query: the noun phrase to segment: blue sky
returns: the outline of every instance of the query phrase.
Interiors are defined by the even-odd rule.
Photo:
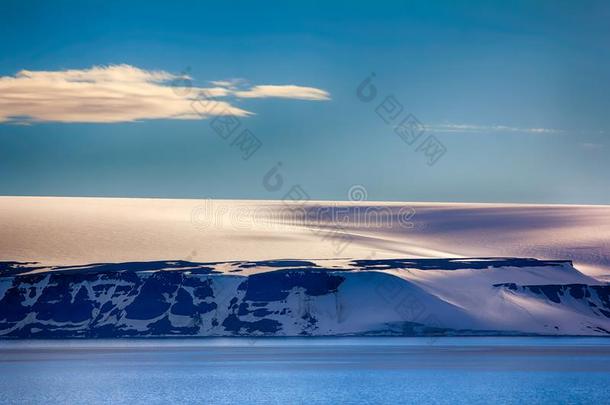
[[[610,3],[600,1],[476,2],[458,5],[453,2],[193,2],[60,2],[6,1],[0,7],[0,120],[0,195],[116,196],[138,197],[280,199],[296,184],[312,199],[347,199],[350,186],[363,185],[370,200],[563,203],[610,204],[610,23]],[[216,116],[177,117],[146,118],[153,114],[142,96],[120,95],[121,103],[136,103],[125,108],[105,105],[107,98],[95,102],[91,116],[76,108],[83,92],[58,94],[56,83],[41,96],[38,88],[54,80],[39,72],[84,72],[125,65],[139,72],[161,72],[190,79],[155,81],[151,92],[187,83],[194,89],[219,88],[213,81],[234,81],[224,87],[223,103],[250,114],[239,117],[240,128],[226,140],[210,125]],[[417,119],[424,134],[411,145],[395,133],[398,123],[411,114]],[[246,160],[237,137],[246,128],[262,145]],[[357,95],[357,87],[374,71],[375,100],[364,102]],[[277,190],[264,186],[264,176],[279,162],[283,185]],[[446,151],[432,164],[422,144],[430,138]],[[380,115],[388,111],[388,97],[403,106],[398,116],[387,124]],[[170,103],[152,101],[155,107],[170,109]],[[17,105],[11,91],[28,100]],[[22,70],[31,72],[15,80]]]

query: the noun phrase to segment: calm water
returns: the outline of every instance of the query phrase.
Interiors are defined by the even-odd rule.
[[[610,403],[610,339],[580,338],[377,338],[232,339],[205,339],[0,341],[0,403],[279,403],[490,403]]]

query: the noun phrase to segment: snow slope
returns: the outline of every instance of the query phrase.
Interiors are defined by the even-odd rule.
[[[474,257],[498,256],[572,260],[579,270],[593,276],[610,280],[610,206],[596,206],[430,203],[312,202],[302,204],[266,201],[25,197],[0,197],[0,260],[32,261],[60,265],[105,262],[172,260],[212,261],[327,258]]]

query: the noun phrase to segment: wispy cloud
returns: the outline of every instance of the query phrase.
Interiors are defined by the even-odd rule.
[[[214,81],[209,82],[213,85],[224,89],[228,95],[234,96],[238,98],[283,98],[303,100],[320,101],[330,100],[330,94],[324,90],[312,87],[292,85],[259,85],[253,86],[249,85],[248,81],[240,78],[233,79]]]
[[[599,143],[587,142],[583,142],[585,143],[581,143],[581,147],[587,150],[600,150],[604,148],[604,145]]]
[[[276,85],[257,85],[248,90],[238,91],[233,92],[237,97],[244,98],[266,98],[271,97],[318,101],[331,99],[329,93],[323,90],[315,88],[291,85],[286,85],[282,86]]]
[[[432,132],[478,133],[501,132],[527,133],[538,134],[559,133],[563,131],[556,129],[532,127],[519,127],[500,125],[484,125],[462,124],[437,124],[435,125],[429,125],[425,126],[425,130]]]
[[[105,123],[126,122],[150,119],[178,119],[183,120],[208,118],[192,108],[193,101],[202,95],[215,98],[216,107],[209,115],[225,115],[246,116],[254,113],[232,105],[233,98],[246,98],[269,97],[309,100],[328,100],[330,95],[324,90],[293,85],[265,85],[237,88],[234,81],[221,81],[211,83],[216,87],[205,88],[192,86],[189,76],[172,74],[168,72],[147,70],[128,65],[111,65],[79,70],[45,71],[34,71],[22,70],[14,76],[0,76],[0,122],[78,122]]]

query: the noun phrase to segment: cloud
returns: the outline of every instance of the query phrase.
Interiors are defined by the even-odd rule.
[[[604,148],[604,145],[599,143],[585,142],[583,143],[581,143],[581,147],[587,150],[600,150]]]
[[[244,79],[240,78],[234,78],[232,79],[213,81],[210,82],[212,85],[222,87],[233,89],[235,89],[240,86],[246,86],[248,82]]]
[[[532,128],[522,127],[516,127],[501,125],[486,125],[458,124],[437,124],[435,125],[429,125],[425,126],[425,130],[432,132],[448,132],[471,133],[500,132],[530,133],[535,134],[559,133],[563,131],[556,129],[530,127]]]
[[[0,122],[28,123],[37,122],[74,122],[105,123],[126,122],[151,119],[202,119],[218,115],[233,115],[243,117],[254,113],[232,105],[231,101],[222,98],[239,98],[272,97],[311,100],[328,100],[328,93],[320,89],[290,85],[262,85],[238,90],[228,81],[213,82],[210,88],[194,87],[189,75],[177,75],[162,71],[145,70],[129,65],[111,65],[79,70],[45,71],[34,71],[22,70],[14,76],[0,76]],[[202,97],[215,107],[205,110],[193,107]]]
[[[252,89],[241,91],[235,91],[232,93],[241,98],[262,98],[273,97],[306,100],[314,100],[318,101],[331,99],[329,93],[323,90],[315,88],[292,85],[286,85],[282,86],[274,85],[259,85],[251,88]]]

